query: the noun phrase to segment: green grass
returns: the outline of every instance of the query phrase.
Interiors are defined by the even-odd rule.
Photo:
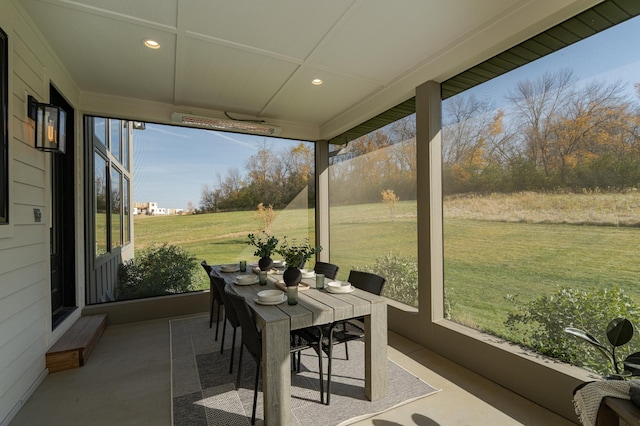
[[[503,324],[509,312],[515,309],[514,304],[504,298],[508,295],[522,302],[554,293],[561,286],[583,289],[617,285],[636,300],[640,301],[640,292],[636,283],[640,274],[640,265],[637,261],[640,227],[612,227],[607,216],[607,226],[580,225],[580,221],[591,224],[600,220],[591,208],[583,221],[578,214],[586,202],[584,195],[564,195],[564,202],[555,195],[537,200],[536,209],[545,210],[544,221],[512,220],[513,204],[522,195],[516,195],[507,204],[502,196],[499,203],[491,203],[491,197],[478,201],[478,197],[470,198],[471,205],[461,206],[459,198],[455,200],[457,214],[447,218],[444,225],[445,243],[445,287],[452,306],[452,320],[500,335],[509,336]],[[331,261],[340,265],[339,279],[346,278],[350,269],[373,264],[375,259],[391,252],[398,256],[416,258],[417,244],[415,202],[398,202],[394,220],[390,217],[389,208],[381,203],[331,208]],[[259,231],[260,223],[253,211],[196,215],[135,218],[135,249],[139,250],[154,242],[176,244],[201,260],[211,263],[231,263],[243,259],[254,263],[253,248],[246,244],[247,234]],[[286,236],[300,239],[308,236],[313,241],[313,210],[280,210],[269,232],[279,237]],[[562,216],[553,208],[566,209],[576,205],[571,224],[549,223],[549,218]],[[488,204],[491,209],[491,220],[478,219]],[[601,205],[602,199],[595,195],[592,204]],[[208,282],[202,273],[202,288],[208,288]],[[640,205],[635,199],[629,205]],[[627,201],[629,194],[621,194]],[[579,203],[572,197],[580,197]]]

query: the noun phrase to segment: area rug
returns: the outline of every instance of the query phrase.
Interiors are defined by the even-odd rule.
[[[216,323],[210,330],[208,315],[170,321],[171,338],[172,412],[173,426],[250,425],[253,398],[253,387],[256,366],[252,358],[245,352],[240,388],[235,387],[240,340],[240,328],[237,335],[233,375],[229,373],[232,328],[228,326],[224,351],[220,354],[222,323],[219,332],[218,341],[214,340]],[[320,403],[317,354],[311,349],[302,353],[302,367],[299,373],[292,372],[291,403],[293,425],[345,425],[439,391],[388,359],[388,395],[372,403],[364,395],[364,344],[360,342],[349,342],[349,360],[345,360],[343,344],[334,349],[331,402],[328,406]],[[262,392],[258,396],[256,424],[263,424]]]

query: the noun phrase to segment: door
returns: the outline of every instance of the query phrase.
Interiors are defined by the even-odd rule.
[[[50,232],[50,264],[52,329],[60,324],[77,306],[76,300],[75,267],[75,213],[74,202],[75,198],[74,177],[74,109],[52,85],[50,91],[50,103],[62,107],[66,113],[66,150],[65,154],[50,153],[51,188]]]

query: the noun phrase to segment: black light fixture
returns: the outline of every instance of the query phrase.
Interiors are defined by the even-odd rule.
[[[66,127],[65,128],[66,117],[66,113],[61,107],[50,104],[39,103],[34,97],[29,95],[28,97],[27,114],[30,119],[34,121],[35,125],[35,147],[43,151],[58,153],[65,153]]]

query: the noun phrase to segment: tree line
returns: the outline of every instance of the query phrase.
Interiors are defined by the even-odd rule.
[[[581,191],[588,189],[616,190],[639,187],[640,178],[640,84],[636,83],[634,93],[630,94],[625,83],[594,80],[581,83],[571,70],[562,70],[552,73],[546,73],[534,80],[518,81],[508,93],[498,108],[493,98],[479,99],[472,94],[460,94],[443,102],[442,154],[443,194],[562,190]],[[390,190],[401,200],[416,199],[415,113],[350,142],[345,146],[334,146],[330,161],[330,201],[332,205],[380,202],[385,191]],[[301,144],[287,152],[275,151],[265,143],[258,153],[247,160],[245,176],[236,168],[223,177],[218,176],[218,184],[214,186],[205,185],[202,192],[201,209],[205,211],[253,209],[260,203],[282,209],[305,186],[309,186],[309,205],[314,205],[314,152],[307,145]]]
[[[315,205],[314,165],[314,150],[307,144],[301,143],[287,150],[277,150],[265,141],[256,153],[246,161],[244,174],[236,168],[230,169],[225,176],[217,174],[217,184],[205,184],[202,189],[199,212],[233,211],[238,210],[253,210],[261,203],[266,206],[271,206],[275,209],[282,209],[304,189],[308,187],[308,201],[310,206]]]

